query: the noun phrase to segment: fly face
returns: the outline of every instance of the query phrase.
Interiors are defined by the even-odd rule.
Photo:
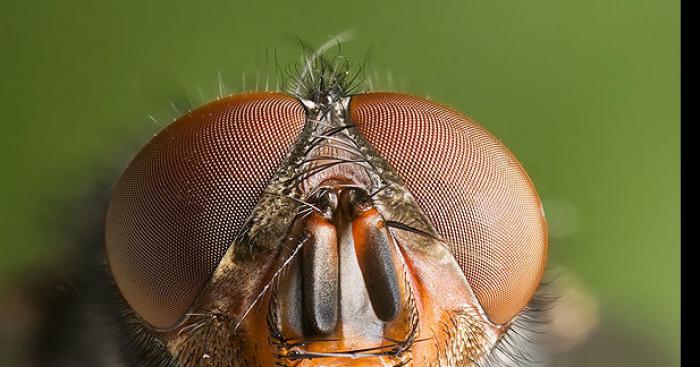
[[[484,129],[459,113],[427,100],[398,93],[353,93],[346,64],[321,57],[311,59],[291,95],[279,93],[251,93],[224,98],[198,109],[174,122],[150,141],[126,169],[113,194],[106,222],[106,249],[110,270],[127,306],[127,315],[133,323],[132,337],[141,343],[142,357],[156,365],[269,366],[437,366],[522,365],[530,355],[527,346],[513,345],[522,323],[530,319],[527,306],[538,288],[546,261],[547,244],[546,227],[538,196],[524,170],[510,152]]]

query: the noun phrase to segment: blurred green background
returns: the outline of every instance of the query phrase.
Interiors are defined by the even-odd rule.
[[[200,102],[217,96],[219,74],[230,90],[243,90],[244,72],[248,90],[273,49],[282,65],[298,59],[299,49],[297,37],[317,46],[342,31],[353,30],[356,38],[343,46],[346,55],[362,60],[370,49],[369,69],[390,87],[441,101],[477,119],[512,149],[531,175],[544,202],[551,228],[552,266],[572,273],[599,309],[600,326],[582,347],[577,365],[604,366],[639,365],[640,354],[648,365],[678,366],[680,345],[679,210],[679,85],[679,2],[642,0],[610,1],[386,1],[318,2],[150,1],[31,1],[0,4],[0,125],[0,296],[28,273],[42,268],[71,267],[70,239],[63,235],[55,217],[70,221],[74,213],[58,210],[93,189],[99,178],[114,179],[136,149],[178,114],[170,108],[190,98]]]

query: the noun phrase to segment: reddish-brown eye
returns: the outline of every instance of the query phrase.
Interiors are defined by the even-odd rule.
[[[406,187],[446,241],[483,308],[493,323],[501,324],[508,322],[524,308],[538,287],[545,267],[547,248],[546,226],[539,198],[529,178],[519,163],[505,147],[482,127],[460,114],[430,101],[407,95],[388,93],[369,93],[353,97],[351,104],[351,117],[362,134],[388,162],[405,182]]]
[[[117,285],[126,301],[139,316],[155,328],[169,328],[183,318],[209,279],[271,178],[284,159],[303,128],[305,111],[299,101],[284,94],[258,93],[227,97],[198,109],[177,120],[153,138],[139,153],[125,171],[113,193],[106,220],[106,248],[109,265]]]

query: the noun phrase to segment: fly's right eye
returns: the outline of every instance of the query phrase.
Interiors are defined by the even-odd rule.
[[[258,93],[228,97],[200,108],[177,120],[153,138],[135,157],[123,174],[113,193],[106,220],[106,249],[109,266],[120,292],[136,314],[154,328],[167,329],[178,324],[192,306],[257,202],[270,179],[286,157],[304,125],[304,110],[299,101],[287,95],[275,93]]]
[[[539,286],[545,267],[547,255],[547,229],[539,197],[526,172],[508,149],[482,127],[460,114],[433,102],[424,99],[398,93],[369,93],[354,96],[351,107],[352,116],[362,134],[394,168],[441,235],[448,241],[451,252],[460,266],[472,289],[491,321],[497,324],[505,324],[522,311]]]

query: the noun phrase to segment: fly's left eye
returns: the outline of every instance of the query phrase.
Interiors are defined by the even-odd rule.
[[[298,100],[282,94],[260,93],[228,97],[198,109],[176,121],[152,139],[137,155],[123,174],[113,193],[106,220],[106,248],[109,265],[119,290],[133,310],[152,327],[165,329],[177,324],[185,315],[209,279],[271,178],[286,156],[304,125],[304,111]]]

